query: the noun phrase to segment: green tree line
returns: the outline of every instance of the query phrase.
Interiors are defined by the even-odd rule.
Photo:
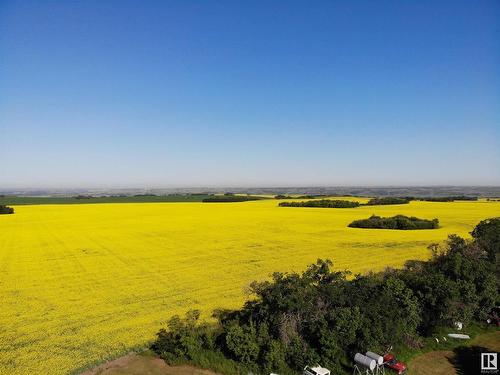
[[[472,233],[473,240],[466,240],[452,234],[445,244],[431,246],[433,253],[431,261],[408,261],[403,269],[388,269],[383,272],[355,276],[350,280],[348,271],[335,271],[330,260],[319,260],[301,273],[274,273],[271,281],[251,283],[252,297],[241,309],[214,311],[215,323],[199,323],[199,311],[190,311],[184,319],[177,316],[170,319],[167,329],[160,330],[152,349],[168,362],[187,361],[228,374],[245,373],[249,371],[260,374],[275,372],[282,374],[295,374],[306,365],[320,363],[336,374],[350,373],[353,354],[373,350],[380,353],[388,345],[397,345],[415,349],[419,348],[423,338],[438,327],[460,321],[466,325],[474,321],[484,321],[491,309],[499,303],[497,266],[500,248],[500,217],[480,222]]]
[[[234,195],[230,194],[227,194],[223,195],[213,196],[206,198],[201,201],[207,203],[224,202],[241,202],[258,200],[262,199],[261,197],[251,196]]]
[[[358,207],[361,203],[353,201],[340,200],[320,199],[321,200],[316,200],[296,202],[280,202],[278,206],[285,207],[312,207],[333,208],[351,208]]]

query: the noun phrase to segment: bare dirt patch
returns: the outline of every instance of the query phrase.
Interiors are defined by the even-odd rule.
[[[218,374],[209,370],[200,369],[195,367],[186,365],[178,366],[169,366],[161,359],[153,356],[132,353],[112,361],[107,362],[93,369],[86,371],[81,375],[142,375],[146,374],[151,375],[218,375]]]

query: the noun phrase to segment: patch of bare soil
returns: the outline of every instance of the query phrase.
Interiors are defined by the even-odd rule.
[[[143,355],[135,353],[131,353],[112,361],[107,362],[95,368],[82,373],[82,375],[167,375],[218,375],[218,374],[209,370],[201,369],[191,366],[186,365],[178,366],[169,366],[161,359],[153,356]]]

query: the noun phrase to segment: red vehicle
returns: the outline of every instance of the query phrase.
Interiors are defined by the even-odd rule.
[[[384,364],[386,366],[396,371],[398,375],[403,374],[407,371],[407,369],[406,365],[395,358],[393,354],[388,353],[383,356]]]

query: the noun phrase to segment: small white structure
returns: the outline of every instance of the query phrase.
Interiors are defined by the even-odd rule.
[[[331,373],[329,369],[321,367],[318,365],[319,366],[313,367],[306,366],[303,371],[303,375],[330,375]]]
[[[371,358],[360,353],[356,353],[354,357],[354,363],[355,361],[354,370],[354,374],[374,374],[374,371],[377,365],[377,363],[375,359]]]
[[[454,325],[457,330],[461,331],[463,328],[463,323],[461,322],[456,321],[458,322],[454,322]]]

